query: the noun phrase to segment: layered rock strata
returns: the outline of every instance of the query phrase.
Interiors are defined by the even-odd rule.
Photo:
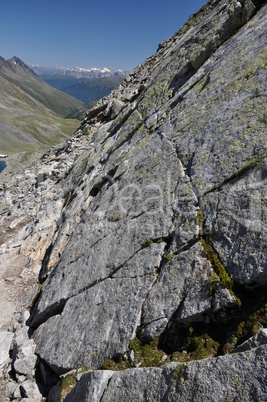
[[[253,344],[248,352],[212,358],[230,351],[266,325],[266,125],[266,5],[258,0],[228,1],[209,1],[176,35],[160,44],[158,51],[130,74],[117,90],[88,111],[87,117],[70,141],[52,149],[22,175],[2,189],[2,225],[8,220],[10,214],[26,223],[7,247],[18,244],[20,255],[28,259],[28,267],[39,267],[39,292],[32,303],[30,318],[27,322],[30,336],[36,346],[38,380],[45,395],[56,383],[57,378],[84,366],[95,370],[83,376],[66,401],[134,400],[209,400],[216,390],[216,399],[264,400],[266,393],[264,378],[266,347]],[[165,365],[161,367],[147,367],[151,359],[147,352],[149,346],[160,357],[154,365]],[[58,398],[59,386],[50,391],[48,399]],[[116,372],[102,370],[106,368],[130,368]],[[15,357],[13,368],[20,366]],[[190,362],[204,357],[208,360]]]

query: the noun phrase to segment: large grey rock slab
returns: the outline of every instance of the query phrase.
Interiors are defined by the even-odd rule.
[[[213,359],[206,359],[185,364],[169,364],[159,368],[145,368],[133,369],[117,372],[96,371],[84,374],[77,386],[64,400],[68,402],[90,402],[105,401],[109,402],[122,401],[177,401],[186,402],[191,400],[200,402],[234,400],[241,400],[245,402],[260,401],[266,400],[267,392],[267,367],[266,363],[267,351],[267,346],[265,345],[244,353],[223,356]]]
[[[160,263],[164,244],[153,244],[138,253],[126,264],[124,268],[113,276],[104,280],[98,284],[68,300],[61,314],[50,318],[35,331],[34,338],[37,345],[36,353],[50,365],[59,375],[73,367],[84,366],[99,368],[106,358],[115,356],[125,352],[131,340],[135,336],[135,332],[140,322],[141,309],[144,301],[156,278],[156,270]]]
[[[250,338],[242,344],[238,346],[238,347],[234,349],[233,353],[242,352],[258,347],[262,345],[267,344],[267,328],[263,328],[259,333],[254,336]]]
[[[163,263],[163,256],[172,236],[173,240],[171,247],[176,250],[184,247],[192,240],[198,238],[199,228],[196,221],[197,207],[197,199],[194,192],[174,149],[168,140],[155,135],[146,136],[142,131],[136,133],[137,138],[131,137],[138,145],[131,147],[125,143],[125,149],[116,151],[109,158],[105,167],[106,171],[116,163],[117,170],[113,171],[113,176],[105,176],[96,184],[88,183],[90,200],[88,207],[67,245],[59,262],[45,283],[31,319],[31,325],[39,328],[35,331],[34,338],[38,345],[36,353],[46,360],[58,373],[79,364],[82,358],[83,364],[98,368],[106,358],[126,351],[140,322],[142,306],[148,292],[154,283]],[[58,334],[63,332],[83,315],[80,309],[83,303],[91,305],[92,311],[87,308],[78,329],[69,333],[71,340],[64,343],[64,348],[54,349],[54,331]],[[112,319],[120,334],[115,336],[108,325],[107,328],[101,327],[103,338],[107,338],[100,348],[100,341],[91,348],[84,346],[95,344],[95,323],[98,327],[103,320],[107,322]],[[114,318],[104,317],[102,303],[93,307],[96,294],[102,299],[104,304],[111,303],[114,310]],[[71,353],[72,345],[79,341],[73,339],[85,326],[87,334],[81,336],[80,353]],[[130,314],[124,316],[124,307],[134,313],[133,322]],[[127,293],[136,295],[130,307],[131,298],[127,300]],[[124,133],[118,133],[118,141],[123,142]],[[73,309],[78,315],[76,320],[70,312]],[[144,269],[150,269],[148,275],[142,273]],[[73,204],[81,202],[74,197]],[[88,325],[93,326],[88,331]]]
[[[9,355],[9,351],[11,347],[14,335],[13,333],[6,331],[0,331],[0,369],[4,368],[8,363],[10,359]]]
[[[234,280],[242,284],[256,284],[260,286],[265,285],[267,281],[267,267],[266,244],[267,240],[266,223],[267,219],[266,212],[266,206],[267,194],[266,189],[267,183],[266,179],[267,165],[266,158],[256,168],[251,169],[240,177],[224,185],[218,190],[213,193],[207,194],[204,201],[206,206],[205,215],[208,228],[213,240],[213,246],[218,253],[221,261],[226,269]]]
[[[106,166],[105,173],[87,185],[88,189],[84,189],[84,198],[89,197],[89,205],[66,247],[58,264],[44,285],[40,298],[33,317],[32,325],[36,325],[47,317],[65,301],[112,274],[121,267],[135,254],[142,249],[146,241],[169,237],[172,230],[174,197],[171,189],[175,188],[177,180],[174,176],[174,172],[183,179],[184,173],[175,152],[167,140],[161,141],[159,137],[154,135],[139,139],[139,148],[127,148],[116,162],[120,152],[114,154],[107,163],[110,167]],[[121,171],[118,178],[114,172],[112,177],[108,173],[114,165],[114,158],[116,164]],[[193,198],[191,220],[194,219],[194,194],[191,189],[191,198]],[[190,182],[186,186],[190,193]],[[81,202],[75,198],[73,204]],[[124,165],[120,159],[124,159]]]

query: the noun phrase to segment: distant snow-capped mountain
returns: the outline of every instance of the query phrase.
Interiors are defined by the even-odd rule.
[[[92,68],[88,69],[79,67],[75,67],[71,68],[67,67],[58,67],[60,66],[55,67],[35,65],[32,65],[31,67],[35,73],[41,76],[48,75],[53,75],[60,74],[73,76],[77,78],[95,78],[108,77],[122,75],[127,75],[128,71],[118,70],[111,70],[107,68]]]

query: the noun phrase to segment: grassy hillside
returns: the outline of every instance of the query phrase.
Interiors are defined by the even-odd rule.
[[[80,123],[77,119],[66,119],[62,117],[68,110],[72,112],[79,109],[71,106],[71,102],[65,101],[67,95],[60,93],[58,95],[56,90],[51,88],[52,94],[48,85],[43,83],[26,65],[15,67],[10,69],[10,63],[0,57],[0,154],[9,154],[7,162],[9,164],[11,159],[13,164],[23,162],[34,159],[39,156],[52,146],[70,137],[78,127]],[[83,105],[78,101],[70,97],[73,105]],[[57,114],[50,109],[54,108],[62,112]],[[15,155],[13,159],[9,156]],[[50,108],[46,106],[50,104]]]
[[[0,76],[10,83],[13,84],[19,88],[48,108],[63,117],[79,110],[84,106],[79,100],[63,92],[58,91],[45,83],[26,65],[18,58],[15,57],[7,61],[3,59],[0,60]]]
[[[38,151],[51,146],[66,138],[72,134],[79,125],[79,121],[75,120],[65,119],[57,115],[27,94],[19,88],[9,82],[5,82],[0,76],[0,153],[15,153],[24,150],[35,150],[38,145]]]

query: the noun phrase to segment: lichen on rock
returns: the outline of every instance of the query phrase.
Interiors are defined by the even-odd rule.
[[[267,324],[266,309],[266,118],[265,113],[266,77],[266,5],[257,1],[211,0],[176,34],[161,44],[156,54],[135,69],[118,88],[88,111],[86,119],[69,141],[53,149],[20,178],[4,189],[5,214],[13,208],[19,216],[26,214],[28,226],[19,234],[21,255],[29,259],[28,267],[39,265],[40,290],[33,301],[27,327],[36,345],[38,379],[44,375],[44,366],[50,374],[42,383],[45,390],[59,389],[55,378],[85,365],[89,371],[71,385],[79,383],[64,401],[171,400],[211,400],[211,394],[217,400],[263,400],[266,393],[264,378],[266,345],[248,342],[251,350],[234,354],[228,354]],[[19,203],[12,203],[19,187],[22,195]],[[22,363],[17,360],[15,369]]]

